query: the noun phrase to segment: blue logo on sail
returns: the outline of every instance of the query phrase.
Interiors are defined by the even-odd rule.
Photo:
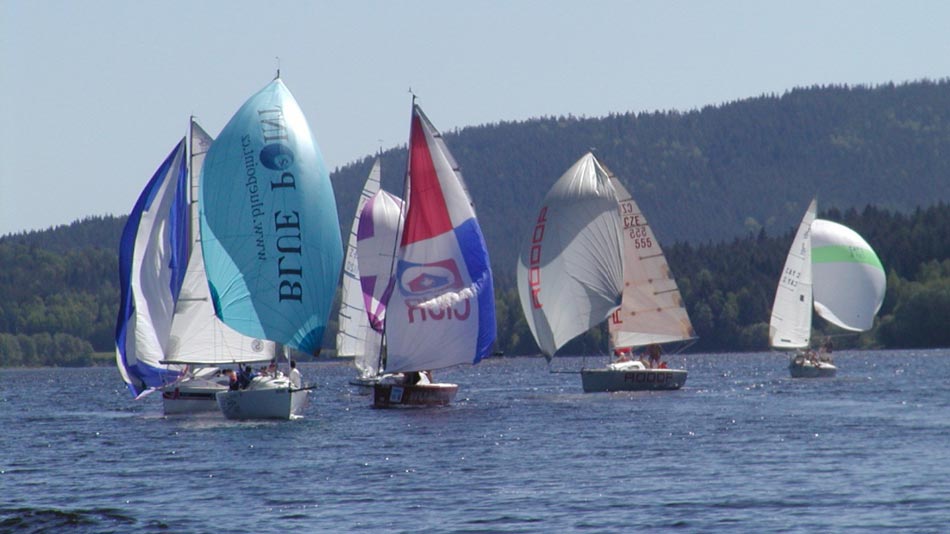
[[[278,143],[272,143],[263,147],[260,152],[260,162],[267,168],[273,170],[285,170],[293,165],[295,158],[293,151],[285,145]]]
[[[398,274],[400,289],[404,295],[416,297],[433,296],[449,291],[460,289],[464,287],[458,267],[455,261],[450,259],[429,263],[415,263],[403,261],[399,261]]]

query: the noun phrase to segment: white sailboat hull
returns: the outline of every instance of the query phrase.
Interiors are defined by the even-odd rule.
[[[791,360],[789,364],[789,370],[792,378],[828,378],[836,376],[837,367],[829,362],[813,362],[799,356]]]
[[[248,389],[220,391],[216,395],[217,404],[225,417],[229,419],[241,420],[256,419],[290,419],[302,416],[308,402],[308,390],[304,389],[294,388],[286,378],[258,378],[254,379]]]
[[[640,391],[653,390],[672,390],[679,389],[685,384],[688,374],[686,370],[678,369],[659,369],[617,370],[605,368],[601,369],[581,369],[582,384],[584,392]]]
[[[419,407],[432,406],[442,406],[451,404],[457,394],[458,384],[442,383],[419,384],[411,385],[378,383],[373,387],[374,397],[374,407],[379,408],[411,406]]]

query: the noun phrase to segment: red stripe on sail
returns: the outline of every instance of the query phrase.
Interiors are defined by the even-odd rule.
[[[420,117],[414,109],[411,128],[409,155],[410,159],[409,168],[409,187],[408,210],[401,245],[406,245],[431,238],[451,230],[453,228],[437,173],[435,168]]]

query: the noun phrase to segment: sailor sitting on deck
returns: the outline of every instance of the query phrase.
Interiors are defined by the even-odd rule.
[[[432,383],[432,378],[431,371],[419,371],[417,372],[409,372],[405,374],[404,381],[406,385],[424,385]]]
[[[240,389],[246,389],[250,385],[252,381],[256,376],[252,369],[251,365],[247,364],[243,369],[238,376],[238,381]]]
[[[229,390],[235,390],[239,389],[239,380],[236,372],[232,369],[227,369],[223,372],[229,378]]]
[[[616,358],[615,363],[625,362],[630,361],[630,356],[631,350],[628,346],[624,348],[618,348],[614,349],[614,354]]]

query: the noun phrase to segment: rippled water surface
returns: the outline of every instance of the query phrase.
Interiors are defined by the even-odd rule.
[[[946,532],[950,521],[950,350],[839,353],[837,379],[789,379],[784,357],[773,354],[693,355],[672,359],[691,371],[685,388],[676,392],[583,394],[577,374],[552,373],[542,358],[497,359],[440,373],[437,377],[461,384],[458,401],[447,409],[373,410],[368,399],[346,388],[353,369],[339,362],[303,365],[305,379],[319,384],[304,420],[286,422],[230,422],[218,415],[163,418],[158,397],[133,402],[114,368],[0,370],[0,531],[35,532],[342,532],[628,532],[641,529],[692,532],[788,532],[869,531]],[[554,370],[575,371],[585,362],[580,358],[558,358]]]

